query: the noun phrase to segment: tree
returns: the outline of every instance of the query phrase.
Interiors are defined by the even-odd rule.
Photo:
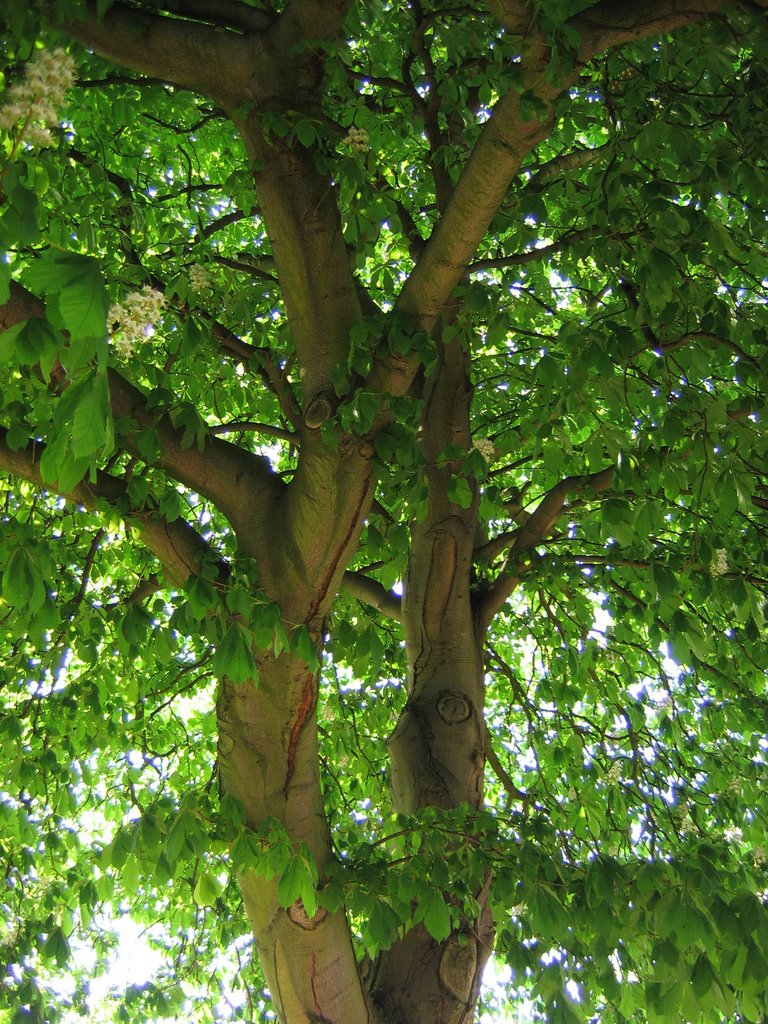
[[[167,953],[166,967],[113,1002],[122,1019],[457,1024],[474,1020],[489,953],[512,970],[503,999],[525,998],[548,1021],[764,1020],[768,966],[765,825],[768,446],[763,421],[766,370],[765,222],[768,54],[762,4],[494,0],[482,3],[286,0],[47,0],[10,4],[4,22],[0,236],[1,485],[2,799],[4,1021],[53,1020],[65,1009],[91,1017],[84,963],[108,961],[116,919],[131,914]]]

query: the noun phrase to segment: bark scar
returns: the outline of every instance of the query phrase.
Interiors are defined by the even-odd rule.
[[[316,990],[315,983],[317,972],[317,960],[316,953],[313,951],[311,955],[310,974],[310,984],[312,996],[316,1013],[310,1015],[310,1021],[314,1024],[334,1024],[322,1012]]]
[[[432,548],[430,562],[425,589],[425,594],[433,596],[425,606],[423,613],[423,623],[428,637],[432,641],[438,636],[450,599],[456,573],[457,559],[457,543],[455,537],[447,532],[439,532],[435,538]]]
[[[330,584],[339,562],[357,526],[360,512],[369,493],[370,471],[365,479],[363,488],[348,527],[342,539],[333,556],[329,567],[320,583],[318,590],[310,605],[305,620],[306,624],[312,622],[321,603],[327,594]]]
[[[296,753],[301,733],[314,708],[316,696],[315,689],[313,685],[314,679],[312,673],[307,673],[304,687],[299,704],[295,721],[290,732],[287,755],[287,771],[284,786],[284,794],[287,798],[290,783],[295,771],[296,759]]]

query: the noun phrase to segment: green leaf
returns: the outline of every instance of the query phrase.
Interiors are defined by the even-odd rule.
[[[194,618],[201,621],[218,606],[215,592],[209,582],[200,575],[195,575],[188,581],[186,590],[188,607]]]
[[[441,892],[435,889],[428,889],[424,895],[419,897],[418,908],[414,919],[423,922],[429,933],[436,941],[441,942],[445,940],[451,932],[451,914]]]
[[[110,453],[114,445],[114,435],[108,385],[106,374],[101,371],[88,376],[86,385],[79,393],[79,400],[75,409],[71,427],[71,450],[74,458],[87,458],[95,454],[106,455]]]
[[[93,260],[88,267],[84,267],[78,277],[68,282],[62,289],[59,295],[59,310],[65,327],[73,337],[92,337],[105,338],[107,331],[107,295],[98,265]]]
[[[223,886],[217,877],[204,870],[199,873],[195,886],[193,896],[196,903],[200,906],[215,906],[223,890]]]
[[[258,671],[252,651],[252,637],[249,630],[234,621],[227,630],[215,653],[212,664],[213,671],[220,677],[226,676],[234,683],[242,683],[248,680],[258,683]]]
[[[290,640],[291,642],[291,649],[295,655],[303,660],[311,671],[315,671],[319,666],[319,661],[316,647],[312,639],[306,626],[302,626],[292,632]]]
[[[71,252],[51,249],[32,263],[26,275],[31,287],[47,296],[58,296],[58,307],[64,325],[73,337],[92,337],[105,338],[107,328],[106,319],[108,303],[106,290],[98,262],[90,257]]]
[[[310,120],[302,120],[297,122],[294,128],[294,132],[298,140],[303,146],[308,147],[316,140],[317,136],[315,125]]]
[[[24,544],[13,548],[5,563],[2,576],[2,596],[9,604],[33,612],[40,608],[45,601],[46,591],[45,583],[41,569],[35,556]]]
[[[19,347],[18,339],[27,326],[28,320],[23,320],[0,333],[0,360],[6,361],[21,362],[18,357]]]
[[[10,296],[10,289],[11,273],[9,264],[0,258],[0,305],[6,304]]]
[[[377,897],[368,911],[364,937],[370,956],[382,950],[390,948],[397,938],[402,924],[400,918],[386,901]]]
[[[313,917],[317,910],[317,868],[306,844],[302,843],[297,854],[292,857],[285,866],[279,878],[277,888],[277,898],[281,906],[287,908],[300,899],[308,916]]]
[[[67,964],[70,954],[70,947],[68,941],[61,928],[57,926],[51,930],[41,950],[43,958],[49,961],[54,961],[58,967],[63,967]]]
[[[470,508],[473,500],[472,490],[469,483],[465,477],[453,475],[451,478],[448,488],[448,498],[452,503],[456,504],[465,509]]]
[[[61,342],[47,322],[36,318],[33,318],[15,325],[0,335],[0,360],[7,361],[19,366],[41,364],[41,369],[49,371],[53,360],[60,347]]]
[[[699,1000],[702,1000],[709,992],[716,980],[714,971],[711,963],[706,953],[702,953],[698,958],[691,973],[691,985],[694,993]]]

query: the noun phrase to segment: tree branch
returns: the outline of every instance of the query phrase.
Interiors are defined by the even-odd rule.
[[[200,237],[204,239],[210,238],[214,234],[228,226],[238,222],[251,216],[251,214],[237,209],[225,214],[203,227],[200,233]]]
[[[274,23],[274,16],[267,11],[254,8],[235,0],[175,0],[174,11],[182,16],[211,24],[223,28],[235,29],[246,34],[251,34],[267,30]]]
[[[307,41],[335,39],[340,34],[343,22],[350,5],[350,0],[289,0],[283,12],[272,27],[270,34],[275,45],[286,55],[300,44]],[[317,47],[312,46],[315,61],[324,57]]]
[[[532,16],[529,4],[523,0],[487,0],[486,5],[490,12],[514,35],[526,36],[531,28]]]
[[[520,801],[527,805],[530,799],[529,795],[520,790],[514,783],[501,762],[493,747],[493,737],[486,722],[484,720],[484,752],[487,760],[506,792],[516,801]]]
[[[253,39],[232,33],[212,31],[209,25],[136,11],[123,3],[115,3],[99,20],[95,1],[86,0],[87,18],[65,21],[62,27],[67,34],[87,48],[125,67],[185,87],[203,91],[226,106],[244,99],[237,86],[246,81],[253,87],[257,52]]]
[[[459,178],[448,206],[404,286],[397,304],[400,310],[415,317],[421,327],[428,329],[465,271],[525,156],[547,135],[553,100],[577,75],[576,70],[563,77],[557,85],[552,85],[545,74],[550,53],[548,44],[531,28],[529,8],[517,0],[494,0],[488,7],[513,33],[527,35],[529,46],[522,63],[524,92],[532,93],[543,105],[541,113],[526,120],[520,112],[520,93],[514,89],[497,103]],[[581,35],[580,59],[585,62],[604,49],[703,20],[726,6],[724,0],[696,0],[696,8],[682,7],[674,0],[658,0],[640,5],[627,0],[604,0],[567,23]]]
[[[246,365],[251,365],[251,360],[255,360],[258,374],[267,386],[274,394],[286,419],[297,429],[301,426],[301,415],[294,396],[283,374],[273,361],[271,351],[266,347],[255,346],[243,340],[231,330],[213,318],[206,315],[202,318],[210,325],[212,335],[220,342],[222,349],[228,352]]]
[[[614,142],[610,141],[591,148],[578,148],[557,156],[538,167],[524,186],[523,192],[527,194],[539,192],[550,182],[562,174],[590,165],[606,154],[606,151],[612,148]]]
[[[41,478],[39,464],[45,446],[38,442],[31,442],[20,450],[12,450],[7,443],[7,429],[0,426],[0,469],[94,511],[103,503],[119,511],[126,524],[137,529],[144,544],[161,562],[168,581],[175,585],[182,585],[190,575],[198,573],[203,560],[210,557],[211,548],[182,516],[171,522],[153,510],[131,510],[126,484],[122,480],[100,470],[96,472],[95,482],[85,479],[69,490],[62,489],[55,483],[47,483]]]
[[[699,341],[709,342],[723,346],[732,352],[742,361],[750,365],[764,376],[765,372],[759,361],[744,351],[736,342],[711,332],[703,331],[692,331],[671,342],[662,344],[656,349],[664,354],[668,353],[687,346],[692,342]]]
[[[293,432],[264,423],[244,420],[245,421],[235,421],[209,426],[209,432],[214,435],[241,432],[254,432],[277,438],[291,444],[298,446],[300,438]]]
[[[5,331],[25,320],[34,318],[45,319],[45,307],[42,301],[12,280],[10,284],[10,296],[6,303],[0,305],[0,331]]]
[[[109,368],[108,375],[114,420],[126,419],[134,421],[139,430],[152,429],[156,434],[159,451],[158,465],[171,477],[211,500],[230,521],[237,532],[245,527],[244,517],[252,531],[255,510],[261,510],[263,516],[274,506],[284,487],[266,459],[216,437],[211,437],[201,452],[195,445],[185,444],[183,433],[174,426],[168,413],[150,408],[146,395],[113,368]],[[129,429],[125,436],[126,450],[142,458],[134,429]]]
[[[261,268],[258,261],[250,259],[247,262],[242,259],[232,258],[213,253],[213,261],[218,264],[255,278],[269,283],[275,286],[279,285],[275,275]]]
[[[247,519],[249,531],[254,529],[254,511],[260,510],[264,519],[272,509],[284,488],[282,481],[272,470],[267,459],[212,436],[201,453],[195,446],[185,444],[182,431],[177,429],[163,410],[149,408],[147,397],[115,368],[107,370],[114,420],[125,418],[133,420],[140,429],[155,430],[160,451],[159,465],[168,475],[210,499],[232,523],[236,530],[244,526],[243,517]],[[19,322],[34,317],[45,319],[45,307],[35,295],[11,281],[9,301],[0,307],[0,329],[5,330]],[[134,430],[129,429],[125,437],[126,450],[141,457]],[[67,382],[60,365],[58,372],[63,387]]]
[[[611,487],[616,468],[610,467],[590,475],[566,477],[545,494],[534,511],[514,534],[504,534],[504,546],[510,549],[504,567],[490,587],[478,595],[476,613],[479,628],[485,629],[521,580],[521,570],[516,556],[535,548],[546,539],[566,505],[570,494],[590,489],[596,494]],[[479,551],[493,550],[493,540]]]
[[[520,92],[512,90],[497,103],[465,165],[444,212],[402,290],[397,305],[400,311],[413,316],[421,327],[428,330],[462,276],[505,196],[510,183],[520,168],[523,160],[548,133],[552,103],[565,84],[552,87],[545,78],[548,55],[544,46],[526,55],[525,89],[535,94],[543,105],[541,115],[526,120],[520,113]]]
[[[489,269],[501,269],[508,266],[523,265],[547,257],[581,241],[598,236],[605,237],[609,236],[602,227],[593,226],[567,233],[553,243],[505,257],[481,259],[470,264],[467,271],[471,273]]]
[[[640,5],[631,0],[603,0],[569,20],[568,24],[581,38],[578,57],[584,61],[609,48],[630,43],[649,36],[660,34],[705,20],[729,5],[723,0],[696,0],[684,5],[677,0],[651,0]]]
[[[388,590],[378,581],[359,572],[349,570],[344,573],[342,584],[343,589],[352,597],[372,607],[388,618],[398,622],[402,621],[402,602],[400,597],[393,592]]]
[[[580,492],[588,489],[596,493],[606,490],[611,486],[614,478],[615,468],[609,467],[599,472],[583,476],[566,477],[546,493],[528,520],[521,526],[512,549],[513,553],[531,550],[543,541],[555,524],[567,502],[568,496],[575,492]]]

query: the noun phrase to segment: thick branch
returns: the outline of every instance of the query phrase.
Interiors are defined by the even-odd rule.
[[[202,560],[210,555],[210,547],[181,516],[171,523],[154,511],[142,510],[131,510],[126,486],[123,481],[102,471],[97,471],[95,481],[85,479],[69,490],[63,490],[54,483],[44,482],[40,474],[40,459],[45,448],[41,443],[31,442],[21,450],[13,450],[7,445],[7,429],[0,426],[0,470],[23,479],[94,511],[103,503],[119,510],[126,523],[139,531],[142,541],[162,563],[165,575],[170,583],[181,586],[190,575],[199,571]]]
[[[350,5],[349,0],[290,0],[282,14],[274,25],[270,33],[275,44],[286,55],[304,41],[329,40],[336,38],[340,34],[344,18]],[[311,50],[315,59],[322,61],[323,55],[318,46],[312,46]]]
[[[402,621],[402,605],[401,598],[393,592],[388,590],[378,581],[361,573],[348,570],[344,575],[342,583],[343,589],[351,596],[375,609],[388,618],[397,621]]]
[[[158,463],[168,475],[208,498],[229,518],[235,528],[253,531],[257,515],[264,521],[284,488],[278,476],[271,469],[268,460],[215,437],[210,438],[202,452],[192,445],[185,446],[183,432],[174,427],[168,415],[161,410],[149,409],[145,395],[113,367],[108,372],[113,415],[116,421],[124,417],[134,421],[140,429],[152,428],[156,433],[160,454]],[[9,301],[0,307],[0,329],[4,330],[31,317],[45,318],[44,304],[35,295],[11,281]],[[130,428],[125,439],[127,450],[136,455],[141,456],[134,433]]]
[[[520,113],[520,96],[516,89],[498,102],[462,172],[451,200],[401,293],[397,306],[404,312],[413,315],[422,327],[430,328],[439,311],[459,281],[485,233],[523,159],[548,134],[552,103],[560,91],[575,77],[573,73],[554,86],[549,83],[545,72],[550,50],[542,38],[531,31],[528,7],[517,0],[494,0],[488,7],[513,33],[526,34],[532,41],[523,61],[525,89],[545,105],[540,115],[525,121]],[[726,5],[720,0],[698,0],[694,9],[682,7],[673,0],[660,0],[644,4],[606,0],[576,17],[569,23],[581,36],[580,58],[586,61],[604,49],[699,21],[716,13]]]
[[[99,20],[96,3],[89,0],[86,4],[87,18],[65,21],[63,28],[73,38],[86,47],[122,66],[186,87],[201,91],[225,104],[237,101],[237,86],[246,81],[252,82],[255,52],[254,40],[228,32],[215,32],[207,25],[139,12],[121,3],[115,3]]]
[[[160,454],[158,464],[167,474],[212,501],[232,523],[236,530],[253,529],[256,515],[264,519],[284,487],[265,458],[246,451],[217,437],[208,439],[202,452],[194,445],[185,445],[182,431],[175,427],[167,414],[149,408],[146,396],[115,369],[111,368],[108,372],[113,415],[116,421],[123,418],[134,421],[139,429],[153,429],[156,435]],[[133,454],[142,457],[133,428],[125,434],[126,449]]]
[[[0,306],[0,331],[5,331],[25,320],[34,318],[45,319],[45,307],[42,301],[12,280],[10,286],[10,296],[7,302]]]
[[[595,55],[609,48],[630,43],[649,36],[666,33],[678,28],[697,23],[721,11],[728,4],[720,0],[694,0],[689,4],[682,4],[677,0],[659,0],[638,4],[631,0],[603,0],[573,18],[568,23],[581,37],[579,55],[582,60],[588,60]]]
[[[606,490],[612,485],[615,472],[614,467],[609,467],[600,472],[583,476],[574,476],[563,479],[544,496],[535,510],[525,524],[520,529],[512,549],[514,553],[531,550],[543,541],[557,521],[567,502],[568,496],[577,491],[591,490],[594,494]]]
[[[486,5],[493,15],[514,35],[526,36],[531,27],[531,10],[526,0],[487,0]]]
[[[540,117],[524,120],[520,112],[520,94],[514,89],[498,102],[463,170],[444,213],[401,292],[398,302],[399,310],[413,316],[421,326],[428,329],[460,280],[505,196],[510,183],[520,168],[523,160],[549,131],[552,102],[562,87],[549,86],[544,74],[547,54],[543,48],[528,55],[527,87],[546,105]]]

